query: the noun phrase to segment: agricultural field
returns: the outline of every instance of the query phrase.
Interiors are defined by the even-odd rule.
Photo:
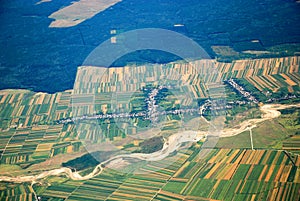
[[[111,114],[115,112],[132,112],[142,111],[145,106],[143,100],[145,97],[142,90],[148,84],[155,86],[167,85],[172,87],[168,95],[161,103],[163,108],[176,108],[185,106],[196,107],[199,100],[207,99],[209,97],[226,97],[223,95],[228,95],[228,101],[240,99],[239,95],[235,95],[229,91],[222,85],[222,81],[231,78],[235,78],[247,88],[254,93],[259,94],[261,100],[271,99],[272,97],[285,96],[291,94],[297,95],[299,88],[299,57],[294,57],[276,58],[253,60],[238,60],[231,63],[224,63],[211,60],[201,60],[191,64],[179,63],[173,63],[165,65],[143,66],[136,67],[128,66],[121,68],[110,68],[106,70],[90,67],[79,67],[73,90],[53,94],[39,93],[35,93],[28,91],[5,91],[1,91],[0,96],[1,131],[9,133],[4,136],[9,136],[14,133],[14,129],[27,129],[35,126],[46,125],[50,126],[56,124],[56,121],[77,116],[93,114]],[[134,124],[143,124],[142,121],[136,120],[132,122],[119,122],[119,126],[120,130],[112,133],[107,130],[110,122],[103,122],[102,126],[102,130],[106,130],[105,138],[113,139],[122,136],[127,133],[135,133],[137,128]],[[93,139],[93,134],[87,133],[80,134],[81,127],[79,129],[78,138],[87,136]],[[85,128],[89,125],[78,125]],[[209,69],[216,69],[211,73]],[[200,76],[194,76],[196,72]],[[186,84],[178,89],[177,87]]]
[[[254,148],[261,149],[277,149],[284,150],[299,154],[300,149],[299,142],[299,109],[295,108],[290,108],[292,109],[281,110],[281,115],[279,118],[263,122],[256,127],[252,129],[253,140]],[[245,131],[237,136],[219,139],[217,146],[219,148],[251,148],[250,140],[249,131]]]
[[[204,201],[300,201],[300,0],[230,0],[77,0],[0,0],[0,171],[0,201]]]
[[[70,115],[70,101],[71,91],[60,92],[55,94],[40,93],[36,93],[28,91],[20,90],[2,90],[0,93],[0,104],[1,112],[0,110],[1,122],[1,131],[5,131],[9,129],[14,129],[31,127],[37,125],[50,125],[54,124],[54,121],[57,120],[71,116]]]
[[[69,200],[162,200],[194,200],[192,199],[214,200],[299,200],[299,195],[297,192],[300,186],[299,173],[300,158],[297,154],[293,158],[295,165],[283,151],[261,150],[233,149],[212,149],[203,159],[196,145],[188,150],[180,151],[174,163],[168,164],[170,158],[165,161],[151,162],[135,167],[135,172],[127,173],[110,169],[106,169],[102,174],[94,178],[84,181],[72,181],[68,179],[55,177],[49,178],[41,185],[34,185],[33,187],[42,199]],[[7,189],[1,192],[0,196],[7,196],[8,200],[15,198],[24,199],[24,197],[31,195],[32,191],[30,186],[24,185],[7,186]],[[46,182],[52,182],[49,187]]]
[[[299,72],[300,57],[293,57],[264,59],[256,60],[238,60],[231,63],[225,63],[214,60],[202,60],[189,63],[179,62],[160,65],[126,66],[122,68],[113,68],[79,67],[73,89],[53,94],[37,93],[21,90],[0,90],[0,168],[1,176],[13,176],[38,174],[55,168],[66,167],[86,175],[92,172],[98,161],[93,158],[95,154],[107,152],[103,159],[120,154],[139,153],[151,153],[162,149],[166,138],[170,137],[175,131],[207,131],[210,127],[208,120],[212,119],[211,110],[205,110],[199,118],[200,106],[209,104],[209,100],[225,100],[225,106],[218,111],[226,108],[225,127],[231,128],[244,121],[263,117],[259,108],[269,101],[279,103],[282,97],[293,95],[297,98],[283,100],[294,102],[298,101],[300,77]],[[299,109],[290,108],[280,111],[282,116],[262,122],[252,129],[254,150],[251,150],[249,132],[245,131],[238,135],[219,139],[216,147],[201,147],[206,138],[197,143],[184,142],[181,149],[173,152],[162,160],[149,162],[138,159],[130,161],[125,165],[120,162],[120,169],[103,166],[103,172],[92,178],[78,181],[72,180],[64,175],[58,176],[54,175],[42,179],[40,183],[18,183],[0,182],[0,200],[34,200],[35,193],[44,200],[266,200],[298,200],[300,187],[299,172],[300,159],[298,154],[300,149],[299,126]],[[259,99],[259,103],[250,102],[224,82],[232,78]],[[173,111],[179,110],[186,111],[179,114]],[[203,157],[203,151],[208,153]],[[156,114],[163,114],[157,118]]]
[[[181,89],[196,98],[208,98],[208,92],[214,91],[215,83],[220,83],[231,78],[244,81],[269,98],[272,98],[272,94],[281,93],[281,95],[293,94],[297,95],[299,92],[300,77],[299,72],[300,57],[294,56],[295,57],[272,58],[244,60],[237,60],[230,63],[218,62],[214,60],[201,60],[193,62],[189,64],[183,63],[174,63],[163,65],[137,66],[126,66],[122,68],[110,68],[106,70],[90,67],[79,67],[74,88],[74,94],[96,94],[95,100],[98,94],[102,93],[100,101],[104,101],[112,97],[106,93],[113,92],[120,93],[120,104],[124,104],[122,101],[122,96],[126,97],[125,93],[129,94],[137,91],[143,87],[148,83],[171,85],[178,85],[178,80],[183,84],[187,84],[186,88]],[[125,109],[129,105],[123,105]],[[89,112],[94,108],[89,108]]]
[[[299,57],[295,56],[295,57],[276,58],[264,59],[242,60],[238,60],[231,63],[217,63],[216,65],[217,69],[221,72],[219,79],[225,80],[229,78],[233,78],[245,80],[251,85],[268,96],[272,97],[272,93],[287,92],[283,95],[289,94],[299,94],[299,85],[300,81],[299,72]]]
[[[1,132],[1,164],[17,164],[24,168],[44,161],[50,158],[60,154],[78,152],[81,146],[81,142],[77,140],[72,140],[64,138],[67,132],[68,126],[58,125],[49,126],[45,125],[41,125],[39,126],[34,126],[30,128],[11,129],[6,132]]]

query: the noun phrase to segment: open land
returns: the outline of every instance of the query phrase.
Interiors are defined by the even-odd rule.
[[[245,1],[229,2],[225,0],[204,0],[200,2],[196,0],[190,0],[189,4],[181,0],[175,0],[162,3],[161,0],[128,0],[119,2],[75,26],[60,28],[48,26],[55,21],[48,17],[52,14],[83,2],[87,4],[93,1],[75,1],[71,0],[57,1],[51,1],[35,4],[39,1],[5,0],[7,2],[0,5],[2,11],[1,19],[2,31],[0,37],[1,44],[0,89],[15,88],[29,89],[36,92],[44,92],[53,93],[71,89],[74,83],[77,69],[83,62],[93,49],[106,40],[126,31],[150,27],[162,28],[179,32],[192,39],[204,48],[212,58],[229,62],[243,58],[283,57],[299,55],[300,49],[299,43],[300,39],[298,25],[300,21],[299,5],[293,1],[285,1],[283,6],[281,0],[248,1],[245,7]],[[154,53],[142,51],[128,55],[118,66],[124,66],[127,62],[154,63],[165,63],[178,60],[178,58],[158,52]],[[258,55],[243,53],[243,51],[268,51],[271,53]],[[80,15],[70,18],[76,22],[85,18]],[[174,26],[179,24],[184,25],[180,27]],[[213,47],[218,47],[216,53]],[[90,12],[94,12],[91,8]]]
[[[17,90],[3,90],[0,94],[1,118],[1,163],[0,167],[3,171],[1,178],[1,197],[25,199],[40,195],[44,198],[77,199],[125,199],[136,196],[141,200],[160,200],[164,199],[179,200],[204,198],[222,200],[226,197],[233,199],[259,200],[270,199],[297,199],[297,190],[299,186],[299,150],[297,133],[279,138],[277,134],[272,136],[270,146],[260,146],[257,142],[257,135],[263,135],[266,131],[260,128],[272,122],[281,122],[282,132],[297,132],[297,115],[299,88],[299,57],[288,57],[257,60],[241,60],[230,63],[224,63],[213,60],[201,60],[189,64],[181,63],[173,63],[165,65],[146,66],[102,69],[100,76],[96,67],[79,67],[74,88],[68,91],[51,94]],[[85,145],[86,140],[95,144],[106,143],[102,150],[112,150],[114,154],[94,167],[78,171],[71,167],[61,167],[62,163],[84,155],[88,151],[98,151],[97,147]],[[209,133],[209,129],[219,125],[225,118],[213,120],[210,114],[214,107],[216,112],[227,118],[219,134],[220,139],[215,148],[204,145],[210,136],[214,136],[215,132]],[[139,145],[154,136],[163,136],[164,142],[161,150],[150,153],[139,153]],[[228,104],[214,106],[214,100],[228,98]],[[254,150],[250,150],[249,129],[253,130]],[[184,105],[184,110],[193,109],[191,114],[178,112],[178,105]],[[96,198],[91,198],[87,192],[94,192],[96,188],[101,188]],[[233,87],[221,81],[234,79],[237,86]],[[139,114],[147,109],[146,118],[132,114]],[[249,116],[241,118],[240,113],[246,114],[252,112]],[[154,125],[160,129],[146,131]],[[96,129],[101,129],[101,137],[95,133]],[[232,146],[226,139],[237,142]],[[69,122],[74,117],[83,119]],[[100,127],[93,127],[95,122],[100,123]],[[248,98],[254,95],[258,102]],[[162,107],[167,113],[162,113],[158,106]],[[224,108],[231,112],[222,114]],[[285,118],[293,117],[291,123]],[[93,115],[102,116],[93,120]],[[199,121],[201,125],[192,127]],[[130,118],[123,114],[127,114],[131,114]],[[154,187],[147,187],[146,183]],[[167,116],[161,119],[162,114]]]
[[[173,152],[178,150],[178,149],[182,143],[191,141],[195,142],[199,141],[206,136],[207,137],[209,133],[197,131],[186,131],[184,132],[176,133],[172,135],[166,140],[162,149],[156,152],[148,154],[137,153],[118,155],[107,160],[103,162],[96,166],[92,173],[82,177],[76,172],[72,172],[71,168],[64,168],[56,169],[41,173],[41,174],[33,176],[14,177],[10,177],[4,176],[0,177],[0,181],[19,182],[31,182],[36,183],[40,179],[53,175],[60,175],[64,173],[68,175],[71,179],[76,180],[86,180],[94,177],[100,174],[103,170],[104,165],[111,163],[115,160],[126,158],[136,158],[142,160],[151,161],[155,161],[162,160],[168,156]],[[244,122],[237,126],[240,128],[236,129],[234,128],[225,130],[220,132],[220,137],[227,137],[237,135],[249,129],[256,127],[256,124],[268,120],[279,117],[281,113],[277,110],[291,108],[300,107],[300,104],[294,105],[278,105],[265,105],[260,108],[264,114],[263,118],[259,119],[255,119]]]
[[[72,3],[71,5],[63,8],[51,14],[49,17],[55,20],[48,26],[53,27],[57,27],[61,28],[66,27],[75,26],[84,21],[92,17],[117,3],[121,1],[122,0],[80,0],[80,1]]]
[[[6,0],[0,4],[1,13],[0,88],[6,90],[0,90],[0,200],[108,200],[149,200],[153,201],[200,200],[224,201],[300,200],[300,194],[300,44],[299,25],[300,20],[299,1],[262,0],[256,1],[198,0],[185,1],[175,0],[169,2],[158,0],[67,0],[63,1],[43,0],[38,1]],[[157,27],[182,33],[202,46],[212,59],[194,61],[189,63],[183,62],[176,56],[161,51],[147,50],[133,52],[115,61],[112,68],[101,68],[93,66],[80,66],[93,49],[106,40],[118,44],[117,38],[119,33],[146,27]]]

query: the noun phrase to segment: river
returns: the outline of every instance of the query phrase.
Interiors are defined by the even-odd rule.
[[[47,171],[41,173],[36,175],[11,177],[9,176],[0,176],[0,181],[13,182],[17,183],[30,182],[33,184],[38,182],[40,180],[49,176],[67,175],[70,179],[75,180],[86,180],[94,177],[102,173],[105,165],[123,158],[134,158],[147,161],[156,161],[161,160],[165,158],[171,153],[179,149],[180,145],[185,142],[196,142],[200,140],[206,136],[208,132],[196,131],[184,131],[182,132],[176,133],[168,137],[165,141],[162,149],[156,152],[147,154],[145,153],[135,153],[123,154],[115,156],[109,159],[98,164],[90,174],[82,176],[77,172],[73,172],[70,168],[65,167]],[[278,104],[267,104],[259,107],[263,114],[261,119],[252,119],[241,122],[236,128],[228,128],[222,130],[219,137],[228,137],[232,136],[237,135],[251,128],[256,127],[258,123],[275,118],[279,117],[281,114],[279,110],[295,107],[300,107],[300,103],[298,104],[292,104],[288,105]]]

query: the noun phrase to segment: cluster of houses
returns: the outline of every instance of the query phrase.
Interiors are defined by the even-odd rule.
[[[299,98],[297,95],[293,94],[294,95],[286,95],[282,97],[278,98],[271,98],[266,101],[268,103],[280,101],[285,100],[287,100]]]
[[[255,103],[256,104],[260,103],[259,102],[251,93],[251,92],[246,91],[246,90],[232,79],[228,79],[230,80],[225,81],[236,90],[245,98],[251,102]]]
[[[88,115],[84,115],[79,117],[75,117],[66,119],[59,120],[57,123],[61,124],[65,124],[74,122],[82,120],[89,120],[104,119],[125,118],[132,118],[143,117],[146,119],[150,119],[152,123],[158,122],[157,121],[159,116],[165,115],[172,114],[176,115],[186,113],[200,113],[200,112],[199,108],[194,108],[178,109],[167,111],[158,111],[158,107],[156,97],[159,93],[159,91],[165,88],[170,88],[168,87],[160,86],[160,87],[152,89],[148,96],[145,100],[147,104],[147,111],[138,112],[134,113],[125,113],[103,114],[97,114],[89,116]]]
[[[147,98],[146,99],[148,110],[148,117],[151,121],[153,123],[157,122],[158,118],[157,114],[155,113],[157,113],[158,105],[157,106],[155,98],[159,92],[159,89],[156,88],[154,89],[149,93],[149,97]]]

